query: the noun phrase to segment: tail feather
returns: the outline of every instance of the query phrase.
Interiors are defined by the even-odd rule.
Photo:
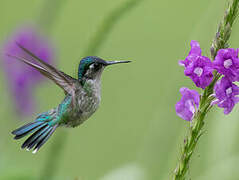
[[[43,137],[41,141],[38,142],[34,149],[33,153],[35,153],[40,149],[42,145],[44,145],[54,132],[56,130],[57,126],[56,124],[55,126],[53,126],[49,132]]]
[[[21,138],[29,134],[30,133],[32,133],[36,131],[45,125],[45,123],[41,122],[40,124],[36,123],[37,124],[32,123],[34,124],[28,124],[30,125],[26,126],[26,128],[20,131],[17,131],[16,135],[15,135],[14,139],[16,139],[16,140]]]
[[[13,131],[12,130],[12,134],[17,136],[18,135],[23,134],[28,131],[36,127],[41,124],[43,123],[41,122],[32,122],[30,123],[29,123]]]
[[[52,126],[51,128],[47,128],[45,132],[44,130],[43,134],[42,132],[41,135],[40,135],[35,139],[37,140],[35,140],[28,145],[27,150],[30,150],[35,146],[43,139],[45,138],[52,129]]]
[[[28,149],[31,144],[38,138],[40,137],[38,136],[41,136],[48,128],[47,124],[35,132],[29,137],[28,138],[22,145],[21,147],[23,150],[26,146],[27,148]]]
[[[37,118],[34,122],[30,123],[27,124],[13,131],[12,134],[15,135],[14,139],[19,139],[31,133],[33,134],[27,138],[24,142],[21,147],[22,149],[26,148],[28,150],[32,149],[34,146],[34,150],[33,153],[36,153],[41,147],[41,146],[45,144],[46,142],[51,136],[58,126],[57,120],[58,116],[53,112],[52,114],[52,111],[49,111],[49,112],[41,114],[41,115],[37,117]]]

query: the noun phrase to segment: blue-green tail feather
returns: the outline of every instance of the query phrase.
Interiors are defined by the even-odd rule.
[[[60,118],[56,115],[55,111],[48,111],[50,112],[43,113],[38,116],[35,121],[27,124],[13,131],[12,134],[15,135],[14,139],[19,139],[31,133],[33,134],[23,143],[21,147],[22,149],[27,148],[28,151],[34,147],[35,147],[33,153],[37,152],[46,142],[50,137],[58,126],[57,119]]]
[[[13,131],[13,132],[11,133],[15,135],[14,139],[21,139],[19,138],[23,137],[31,132],[35,129],[42,125],[44,123],[42,122],[32,122],[30,123],[29,123]]]

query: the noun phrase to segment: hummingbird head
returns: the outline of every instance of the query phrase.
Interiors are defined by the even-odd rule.
[[[111,65],[121,63],[127,63],[132,61],[106,61],[98,57],[94,56],[88,56],[84,58],[80,61],[78,72],[78,79],[86,78],[87,79],[93,79],[100,78],[103,71],[105,67]]]

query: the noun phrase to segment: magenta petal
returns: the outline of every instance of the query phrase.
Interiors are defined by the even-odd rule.
[[[189,55],[193,55],[191,54],[196,55],[200,56],[201,54],[201,50],[200,46],[198,42],[194,40],[191,40],[190,47],[191,45],[191,51],[190,49]]]
[[[230,81],[227,77],[224,77],[218,81],[215,85],[214,89],[216,100],[216,104],[217,102],[218,107],[223,108],[224,108],[224,114],[229,114],[232,110],[236,103],[238,103],[239,97],[238,99],[239,91],[239,87]]]
[[[197,109],[195,108],[198,108],[200,100],[200,96],[197,91],[188,89],[189,88],[183,87],[180,90],[180,92],[182,96],[181,100],[177,102],[175,106],[176,114],[180,117],[185,120],[190,121],[193,119],[194,115],[195,114]]]
[[[176,114],[181,118],[187,121],[191,121],[194,114],[194,113],[187,108],[186,109],[184,103],[180,102],[178,102],[175,107],[176,111]]]
[[[205,56],[201,56],[201,50],[198,42],[196,41],[191,41],[191,49],[189,54],[184,61],[179,61],[179,65],[183,65],[185,67],[184,74],[192,79],[196,86],[201,88],[204,89],[210,84],[213,79],[213,70],[212,63],[209,58]]]
[[[238,81],[239,79],[239,62],[238,53],[238,49],[229,48],[227,49],[220,49],[217,54],[214,61],[213,62],[213,66],[219,73],[224,75],[231,81]]]
[[[179,60],[178,62],[179,66],[181,66],[185,67],[185,61],[183,60]]]
[[[14,100],[16,107],[17,111],[22,115],[27,115],[31,114],[34,109],[34,99],[32,95],[34,90],[35,86],[39,84],[43,77],[40,73],[31,67],[13,58],[6,55],[3,58],[3,65],[6,75],[7,81],[9,84],[9,88]],[[22,57],[29,59],[30,57],[17,46],[16,42],[20,44],[32,52],[40,58],[48,63],[52,62],[53,56],[52,48],[48,44],[47,40],[40,36],[38,32],[34,28],[30,27],[25,27],[16,31],[8,40],[5,44],[3,49],[6,54]]]

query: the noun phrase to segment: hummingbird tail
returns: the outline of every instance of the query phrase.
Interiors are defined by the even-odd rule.
[[[55,118],[55,117],[46,113],[43,113],[33,122],[27,124],[13,131],[12,134],[15,135],[14,139],[19,139],[31,133],[33,134],[23,143],[21,147],[22,149],[27,148],[25,149],[30,150],[34,147],[33,153],[35,153],[39,150],[41,146],[45,144],[46,142],[51,136],[56,129],[58,125],[57,123],[53,123],[53,121]]]

